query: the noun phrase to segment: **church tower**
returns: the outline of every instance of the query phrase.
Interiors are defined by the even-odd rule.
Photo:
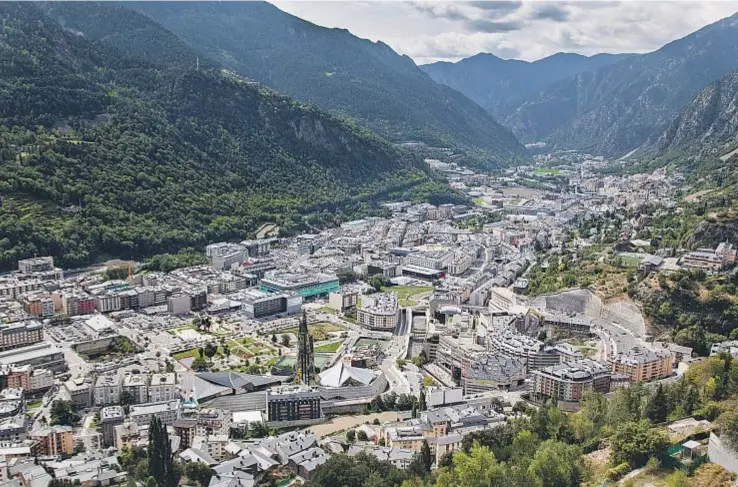
[[[296,370],[297,375],[301,383],[309,385],[314,378],[314,362],[313,337],[308,332],[307,320],[306,313],[304,312],[300,323],[298,335],[298,349]]]

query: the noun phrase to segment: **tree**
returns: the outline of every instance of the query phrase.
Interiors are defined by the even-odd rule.
[[[129,405],[135,404],[135,399],[133,395],[130,391],[126,390],[124,390],[119,394],[119,399],[120,405],[125,406],[131,406]]]
[[[359,430],[356,436],[357,439],[364,442],[368,441],[368,437],[365,431],[361,430]]]
[[[493,453],[489,449],[474,443],[468,454],[462,451],[455,452],[453,456],[453,468],[441,471],[435,487],[491,487],[499,485],[505,485],[505,470],[501,464],[497,462]]]
[[[209,365],[208,361],[204,358],[201,356],[197,356],[193,361],[190,366],[192,370],[196,371],[203,371],[208,369]]]
[[[581,482],[583,467],[580,448],[574,445],[568,445],[562,442],[549,440],[541,444],[533,457],[527,471],[535,485],[542,487],[554,486],[559,487],[578,487]]]
[[[614,466],[623,463],[627,463],[633,468],[639,468],[646,464],[649,458],[662,452],[668,445],[667,440],[663,433],[656,429],[652,429],[647,420],[636,422],[627,422],[617,426],[610,440],[611,448],[611,462]]]
[[[223,345],[222,347],[223,353],[226,357],[230,356],[231,352],[231,351],[228,345]]]
[[[271,336],[271,342],[275,344],[276,344],[278,340],[277,339],[276,334],[273,333]]]
[[[426,399],[425,392],[421,389],[419,396],[419,403],[418,408],[421,412],[426,410]]]
[[[56,400],[52,402],[52,407],[50,412],[51,416],[51,424],[53,425],[72,426],[80,421],[80,416],[77,411],[76,405],[72,401]]]
[[[290,345],[290,339],[289,335],[285,334],[282,334],[281,337],[281,343],[283,347],[289,347]]]
[[[346,438],[349,443],[353,443],[356,439],[356,432],[353,430],[348,430],[346,433]]]
[[[207,358],[211,360],[217,353],[217,346],[211,342],[210,342],[205,345],[204,349],[204,353]]]
[[[594,439],[595,428],[594,424],[587,415],[585,411],[581,410],[570,417],[570,424],[576,440],[580,443],[584,443],[589,440]]]
[[[659,384],[654,395],[650,399],[646,407],[645,413],[648,419],[653,423],[662,423],[666,421],[669,407],[667,401],[667,397],[662,384]]]
[[[417,403],[414,403],[412,409],[411,415],[413,419],[419,418],[418,417],[418,407]]]
[[[527,430],[522,430],[517,435],[513,441],[510,451],[510,459],[512,463],[521,467],[527,469],[533,456],[537,450],[540,444],[540,441],[536,435]]]
[[[212,476],[212,472],[209,466],[200,462],[188,462],[184,464],[184,472],[187,478],[198,482],[203,487],[207,487]]]
[[[430,448],[427,440],[423,440],[423,443],[421,447],[420,456],[421,457],[425,472],[429,473],[431,470],[433,459],[431,455]]]
[[[154,478],[159,487],[177,487],[179,483],[179,475],[175,467],[170,442],[166,428],[157,417],[152,417],[149,428],[148,455],[148,462],[149,476]]]

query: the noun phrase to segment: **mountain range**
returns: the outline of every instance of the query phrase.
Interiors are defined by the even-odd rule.
[[[286,97],[202,58],[199,71],[193,62],[199,55],[168,30],[135,11],[110,4],[43,4],[2,2],[0,12],[0,160],[0,269],[6,269],[20,258],[40,254],[55,255],[62,266],[80,265],[110,256],[139,258],[224,239],[245,238],[265,221],[276,222],[285,232],[301,222],[300,215],[313,214],[313,223],[371,214],[380,197],[420,198],[426,200],[459,201],[447,187],[431,178],[421,160],[351,121],[341,119]]]
[[[436,83],[408,57],[399,55],[384,43],[361,39],[342,29],[331,29],[318,26],[286,13],[267,3],[257,2],[137,2],[125,4],[147,15],[176,34],[197,51],[238,73],[263,83],[293,97],[339,114],[348,115],[393,142],[420,141],[436,146],[485,149],[485,166],[508,166],[528,159],[528,154],[508,129],[503,127],[483,109],[457,91]]]
[[[591,56],[561,52],[533,62],[511,59],[506,60],[489,53],[482,53],[454,62],[438,62],[419,66],[437,82],[458,90],[483,107],[496,117],[504,118],[525,99],[548,85],[583,72],[590,72],[615,63],[630,56],[630,54],[599,54]]]

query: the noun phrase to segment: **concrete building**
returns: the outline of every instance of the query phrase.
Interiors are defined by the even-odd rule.
[[[64,357],[63,351],[59,348],[48,342],[41,342],[33,345],[6,351],[0,353],[0,366],[8,366],[12,365],[19,366],[30,365],[36,367],[48,368],[54,372],[62,372],[66,370],[67,366]]]
[[[605,393],[610,391],[612,374],[607,365],[588,359],[578,361],[564,363],[540,369],[533,372],[533,382],[531,397],[534,401],[542,402],[553,399],[561,409],[570,410],[578,409],[585,390],[592,390],[596,392]]]
[[[291,421],[310,420],[322,418],[321,401],[320,393],[314,390],[289,388],[285,388],[273,392],[268,390],[266,394],[268,421],[273,422]]]
[[[41,257],[37,257],[19,260],[18,263],[18,271],[23,274],[29,275],[47,272],[55,270],[53,257],[49,256],[43,256]],[[58,277],[60,280],[62,277]]]
[[[170,401],[175,400],[178,396],[176,389],[176,377],[175,373],[161,373],[152,375],[148,391],[148,402],[152,403],[157,402]]]
[[[462,383],[464,394],[473,394],[497,390],[516,390],[523,387],[526,375],[526,366],[523,360],[486,353],[477,354],[466,370],[462,370]]]
[[[337,311],[342,312],[356,308],[358,301],[358,292],[354,291],[346,291],[338,290],[340,291],[329,293],[329,307]]]
[[[74,378],[65,382],[63,386],[69,395],[72,401],[78,408],[85,409],[91,407],[93,403],[93,386],[90,379],[82,378]]]
[[[127,374],[123,377],[122,386],[122,391],[128,394],[132,400],[132,404],[138,404],[146,402],[149,402],[149,394],[148,390],[149,376],[145,374]]]
[[[53,316],[55,312],[55,303],[50,293],[36,293],[23,296],[22,301],[23,306],[26,312],[33,316],[38,317],[47,318]]]
[[[659,379],[671,376],[673,373],[673,355],[669,350],[644,347],[634,347],[625,353],[621,353],[614,357],[610,358],[611,368],[612,372],[629,377],[632,382],[647,382],[653,379]]]
[[[154,403],[142,404],[131,406],[129,415],[132,422],[136,423],[140,427],[144,427],[149,425],[152,418],[155,417],[159,419],[163,425],[171,425],[179,418],[180,412],[180,402],[177,400],[170,400],[172,401]]]
[[[103,437],[103,444],[106,446],[113,446],[115,443],[115,426],[123,424],[125,417],[125,412],[121,406],[109,406],[101,409],[100,412],[100,421]]]
[[[526,364],[526,371],[528,372],[560,363],[561,359],[561,351],[553,347],[547,346],[542,342],[533,338],[524,335],[512,333],[496,334],[487,337],[489,345],[489,350],[500,355],[521,360]]]
[[[682,265],[686,267],[695,268],[713,271],[719,271],[727,268],[735,264],[736,260],[736,251],[730,243],[722,242],[715,250],[707,248],[701,248],[686,254],[682,257]]]
[[[190,296],[184,293],[177,293],[168,297],[167,302],[167,308],[169,313],[177,315],[186,314],[192,311],[190,299]]]
[[[447,268],[454,258],[454,252],[444,250],[442,251],[437,251],[415,252],[409,254],[403,258],[403,268],[407,266],[411,266],[429,269],[440,270]]]
[[[398,323],[399,309],[397,295],[393,293],[378,293],[362,297],[362,304],[357,310],[357,322],[368,329],[380,331],[390,331],[395,329]]]
[[[303,298],[311,298],[317,296],[324,296],[336,291],[339,289],[339,281],[338,276],[320,273],[299,273],[273,270],[266,272],[260,283],[260,287],[262,291],[282,293],[283,292],[300,294]]]
[[[9,370],[7,376],[7,383],[8,387],[20,388],[29,393],[39,393],[49,389],[54,384],[54,374],[50,370],[41,368],[35,369],[29,365],[18,367],[14,367]]]
[[[37,319],[25,322],[18,322],[4,325],[0,325],[0,349],[5,350],[10,350],[35,344],[43,341],[43,326]]]
[[[239,300],[241,303],[241,310],[250,318],[259,318],[271,316],[278,314],[298,314],[301,310],[303,298],[298,294],[292,294],[284,292],[280,293],[270,293],[254,289],[248,289],[239,294]]]
[[[194,440],[198,422],[197,419],[189,418],[181,418],[174,421],[172,425],[176,435],[180,438],[180,450],[185,450],[191,447]]]
[[[120,404],[120,396],[122,388],[120,378],[116,375],[107,375],[105,376],[99,376],[95,383],[94,392],[94,403],[96,407],[101,407],[111,405]]]
[[[248,252],[247,248],[240,244],[221,242],[206,246],[206,255],[209,259],[212,267],[219,270],[227,270],[241,263],[248,256]]]
[[[130,448],[136,445],[140,439],[139,426],[134,422],[126,423],[114,426],[114,437],[115,435],[114,445],[116,449],[121,450],[125,447]]]
[[[232,414],[230,410],[212,409],[204,409],[199,411],[197,418],[197,423],[195,435],[207,438],[212,435],[229,435],[232,422]]]

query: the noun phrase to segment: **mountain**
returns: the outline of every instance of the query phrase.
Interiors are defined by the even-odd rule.
[[[370,131],[293,100],[227,71],[202,68],[214,64],[204,59],[199,70],[189,61],[184,67],[179,61],[195,59],[196,54],[168,31],[139,13],[106,4],[43,4],[50,17],[32,2],[1,3],[0,11],[0,143],[0,269],[8,269],[17,259],[36,254],[53,254],[63,266],[76,266],[111,257],[140,258],[225,239],[245,238],[263,222],[274,222],[286,231],[302,225],[301,214],[309,214],[313,224],[376,213],[376,199],[386,196],[453,201],[456,197],[426,173],[425,165],[416,156],[397,148]],[[96,18],[108,24],[83,30],[85,18]]]
[[[673,150],[686,150],[693,152],[703,149],[721,156],[725,156],[738,146],[738,71],[734,71],[712,83],[698,94],[693,101],[688,104],[659,139],[656,145],[660,151],[665,152]],[[726,150],[720,152],[721,147]]]
[[[593,71],[626,58],[631,54],[598,54],[589,57],[573,53],[560,53],[532,62],[513,59],[506,60],[489,53],[482,53],[454,62],[438,62],[419,66],[438,83],[444,84],[459,91],[486,109],[494,116],[501,119],[520,104],[523,98],[552,83],[586,71]]]
[[[526,151],[509,131],[494,120],[486,111],[458,92],[436,83],[406,56],[400,56],[385,44],[355,37],[346,30],[324,28],[290,15],[267,3],[255,2],[134,2],[126,5],[146,14],[175,33],[196,50],[238,73],[256,80],[294,97],[340,114],[348,115],[392,141],[418,140],[437,146],[475,147],[487,150],[489,165],[505,165],[528,158]]]
[[[692,100],[705,86],[738,67],[738,14],[705,27],[654,52],[630,57],[592,72],[584,72],[546,87],[527,99],[506,119],[506,123],[524,141],[549,141],[554,147],[586,150],[609,156],[621,155],[634,149],[650,139],[658,137],[686,103]]]

